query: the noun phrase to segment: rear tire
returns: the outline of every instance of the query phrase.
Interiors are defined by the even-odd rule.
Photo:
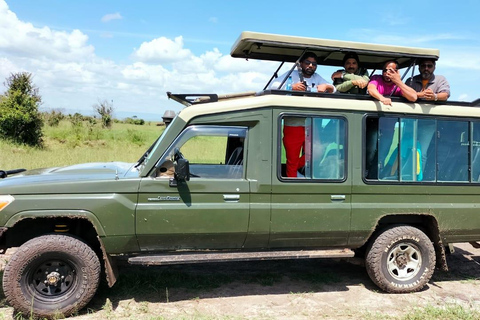
[[[366,260],[366,268],[369,275],[373,282],[384,291],[392,293],[406,293],[419,291],[427,284],[433,274],[436,260],[434,247],[430,239],[420,229],[410,226],[396,226],[384,231],[375,239],[370,247],[367,251]]]
[[[94,251],[85,243],[75,238],[65,235],[45,235],[30,240],[24,244],[13,254],[4,271],[3,278],[3,289],[8,303],[25,316],[46,317],[68,316],[84,307],[91,299],[98,288],[101,266],[98,258]]]

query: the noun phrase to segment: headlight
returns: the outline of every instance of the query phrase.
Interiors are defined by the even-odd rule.
[[[1,211],[5,208],[11,203],[15,200],[13,196],[9,195],[0,195],[0,211]]]

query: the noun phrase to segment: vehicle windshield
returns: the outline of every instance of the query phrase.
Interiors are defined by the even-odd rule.
[[[158,147],[163,140],[166,135],[166,134],[171,127],[170,125],[166,127],[166,128],[161,135],[156,141],[152,147],[148,149],[150,149],[150,150],[146,152],[142,158],[144,158],[143,163],[140,164],[143,165],[143,166],[147,164],[149,164],[148,163]]]

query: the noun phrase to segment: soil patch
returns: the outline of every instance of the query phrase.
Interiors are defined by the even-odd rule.
[[[457,244],[455,253],[447,257],[450,272],[435,271],[433,278],[423,291],[411,294],[386,294],[379,290],[369,278],[364,267],[353,260],[335,260],[327,259],[217,263],[155,267],[120,266],[121,274],[119,281],[112,289],[103,284],[87,308],[71,319],[250,319],[382,319],[386,317],[401,317],[416,308],[454,306],[480,311],[480,251],[467,244]],[[14,317],[12,309],[5,305],[5,299],[1,293],[0,320]],[[8,258],[8,253],[0,259],[2,263]]]

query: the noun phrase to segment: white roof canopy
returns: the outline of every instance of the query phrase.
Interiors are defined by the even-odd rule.
[[[246,31],[242,33],[233,46],[231,50],[231,56],[239,58],[289,62],[295,62],[306,51],[314,52],[318,57],[318,63],[322,65],[326,65],[343,67],[343,58],[346,52],[355,52],[359,57],[361,67],[372,69],[381,69],[386,61],[391,60],[396,60],[402,68],[412,65],[413,62],[423,58],[428,58],[436,60],[439,58],[439,49],[434,49],[416,48],[355,42],[290,36],[251,32]]]

